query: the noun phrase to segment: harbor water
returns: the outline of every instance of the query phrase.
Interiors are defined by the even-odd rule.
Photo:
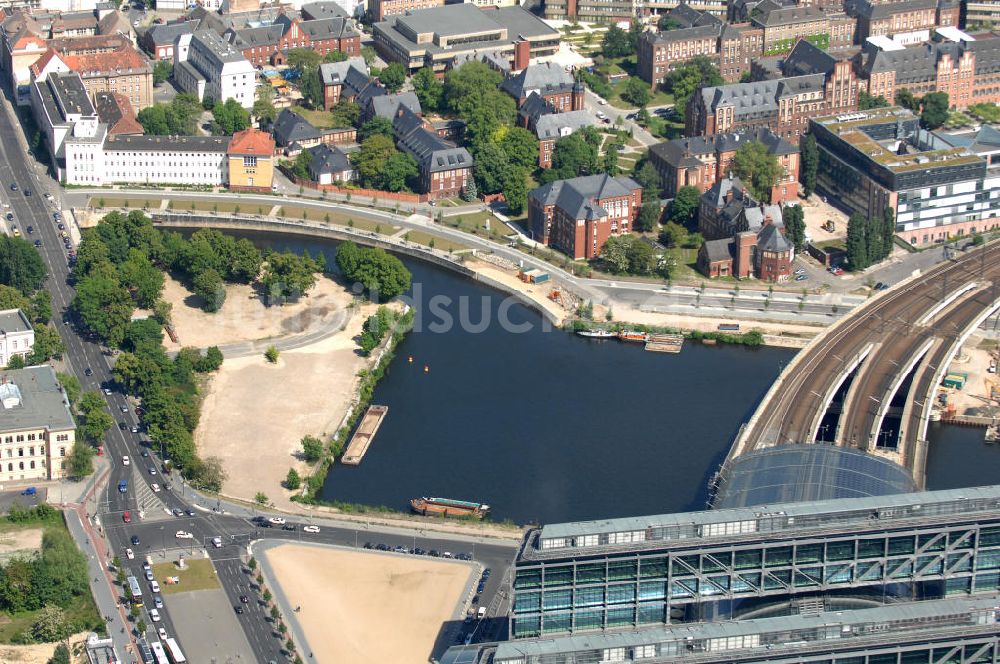
[[[414,260],[404,259],[413,276],[412,302],[417,311],[417,328],[401,343],[385,377],[376,388],[372,402],[390,407],[360,467],[334,465],[321,492],[322,499],[406,509],[410,498],[432,496],[489,503],[495,520],[545,523],[681,511],[705,508],[708,481],[723,459],[740,424],[747,419],[793,352],[785,349],[703,345],[687,342],[680,354],[648,353],[638,344],[586,339],[558,330],[544,330],[540,315],[499,292],[447,270]],[[928,466],[928,489],[995,483],[1000,467],[1000,445],[984,446],[981,430],[933,425]],[[261,234],[246,235],[260,246],[325,253],[332,265],[336,243]]]

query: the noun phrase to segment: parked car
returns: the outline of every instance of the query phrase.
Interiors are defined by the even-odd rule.
[[[130,548],[126,548],[125,551],[126,556],[128,560],[133,560],[135,557],[134,551]]]
[[[808,275],[802,274],[796,275],[794,280],[799,282],[804,281],[808,279]]]
[[[152,622],[159,622],[161,619],[158,610],[154,608],[149,611],[150,619],[151,617]]]
[[[140,544],[140,540],[138,536],[134,535],[130,537],[130,541],[133,546],[139,546]]]

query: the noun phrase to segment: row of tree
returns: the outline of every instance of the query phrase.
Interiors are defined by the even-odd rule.
[[[386,301],[404,293],[410,288],[411,274],[399,259],[380,248],[363,248],[352,242],[346,241],[337,246],[336,263],[343,277],[347,280],[361,285],[371,301]]]
[[[846,247],[847,256],[850,269],[854,271],[863,270],[887,257],[892,251],[895,228],[895,220],[893,208],[886,207],[881,217],[868,218],[863,213],[854,213],[849,217],[847,230]]]
[[[19,237],[0,236],[0,310],[21,309],[32,323],[35,331],[35,341],[31,352],[25,357],[13,355],[7,368],[15,369],[43,363],[54,357],[59,358],[66,349],[57,331],[50,323],[52,312],[51,295],[42,286],[46,277],[46,270],[39,253],[29,242]]]

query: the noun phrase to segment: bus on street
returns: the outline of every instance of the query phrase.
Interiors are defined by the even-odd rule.
[[[188,660],[185,657],[179,646],[174,638],[167,638],[164,643],[165,643],[168,656],[172,664],[186,664]]]
[[[132,605],[140,607],[142,606],[142,592],[137,579],[133,576],[128,576],[127,579]]]

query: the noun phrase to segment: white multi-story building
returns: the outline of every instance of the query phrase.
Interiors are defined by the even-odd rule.
[[[102,131],[92,138],[66,140],[65,151],[66,163],[65,180],[67,184],[100,186],[113,183],[152,184],[178,184],[220,186],[227,183],[227,152],[231,137],[197,136],[155,136],[133,135],[106,136],[106,127],[102,124]]]
[[[80,76],[75,72],[57,72],[48,73],[42,78],[34,80],[30,92],[31,105],[36,123],[42,133],[46,145],[60,178],[65,174],[65,142],[70,138],[88,139],[92,141],[99,131],[98,116]]]
[[[65,395],[51,366],[41,365],[18,370],[0,371],[0,483],[45,479],[57,479],[65,476],[75,437],[75,424]]]
[[[200,100],[208,97],[218,102],[234,99],[249,110],[255,101],[256,87],[256,70],[239,49],[225,41],[221,36],[210,30],[199,30],[192,34],[186,34],[178,36],[174,51],[174,80],[183,91],[193,94]]]
[[[0,310],[0,367],[7,366],[13,356],[20,356],[24,358],[32,351],[34,340],[34,331],[26,315],[20,309]]]

